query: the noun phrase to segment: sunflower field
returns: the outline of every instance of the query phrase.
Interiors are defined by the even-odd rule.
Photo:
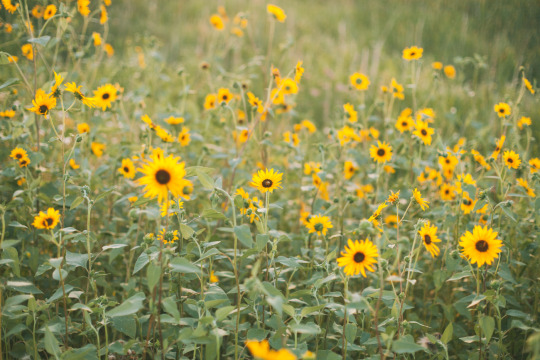
[[[125,360],[136,359],[233,360],[484,359],[540,359],[540,253],[539,249],[540,187],[540,111],[537,80],[540,76],[540,2],[531,0],[453,1],[286,1],[0,0],[0,359]]]

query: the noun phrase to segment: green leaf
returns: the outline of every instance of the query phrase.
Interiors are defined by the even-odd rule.
[[[357,325],[353,324],[346,324],[345,329],[345,336],[348,342],[353,344],[356,337],[357,327],[358,329]]]
[[[217,321],[221,321],[225,319],[235,308],[235,306],[226,306],[216,310],[215,316]]]
[[[242,225],[234,227],[234,232],[240,241],[243,245],[249,248],[253,248],[253,243],[251,231],[249,225],[245,224]]]
[[[188,260],[184,258],[175,258],[170,262],[169,266],[172,272],[186,273],[190,273],[201,274],[201,269],[198,267],[194,265]]]
[[[268,242],[269,240],[269,235],[265,234],[257,234],[256,237],[256,248],[259,252],[263,250]]]
[[[88,261],[88,254],[72,253],[70,251],[66,251],[66,263],[70,265],[77,266],[85,268]]]
[[[169,297],[164,299],[163,298],[162,305],[165,311],[173,317],[176,321],[180,321],[180,313],[178,309],[177,304],[173,297]]]
[[[326,306],[326,304],[322,304],[320,305],[305,307],[301,310],[301,316],[304,317],[312,313],[317,312],[322,309]]]
[[[51,38],[51,37],[47,35],[38,38],[28,39],[28,42],[38,44],[44,47],[45,47],[50,40]]]
[[[57,360],[61,354],[61,352],[58,341],[53,334],[47,325],[45,325],[45,332],[44,343],[46,351],[51,355],[53,355]]]
[[[440,339],[442,343],[446,344],[452,339],[453,333],[453,324],[451,323],[450,322],[444,331]]]
[[[61,357],[62,360],[98,360],[97,350],[94,344],[90,344],[78,349],[71,349],[63,353]]]
[[[472,276],[471,272],[469,271],[464,271],[459,273],[458,273],[454,275],[447,280],[445,281],[454,281],[459,280],[463,278]]]
[[[209,219],[219,219],[217,220],[227,219],[227,217],[223,214],[222,213],[211,208],[207,209],[204,209],[202,213],[201,212],[201,217]]]
[[[154,288],[157,284],[159,281],[161,271],[160,267],[152,263],[148,265],[147,272],[147,281],[148,287],[150,292],[152,292]]]
[[[8,281],[6,284],[7,287],[20,292],[32,294],[43,294],[43,292],[36,287],[33,283],[26,281]]]
[[[10,78],[2,84],[0,86],[0,90],[1,90],[5,88],[18,82],[19,82],[19,79],[17,78]]]
[[[70,210],[72,210],[78,207],[84,200],[84,198],[82,197],[77,197],[76,199],[72,201],[70,208]]]
[[[486,343],[490,343],[489,342],[493,334],[495,326],[495,321],[493,317],[487,316],[485,316],[480,319],[480,326],[484,335],[486,339]]]
[[[189,226],[185,224],[180,224],[180,231],[183,239],[190,239],[193,235],[194,234],[194,230]]]
[[[203,187],[209,190],[213,190],[214,188],[214,182],[212,178],[206,173],[198,169],[195,171],[200,183],[204,186]]]
[[[12,269],[14,274],[18,277],[20,277],[20,262],[18,252],[16,248],[12,247],[8,247],[3,250],[2,257],[3,259],[12,261],[9,264]]]
[[[197,175],[197,172],[200,172],[208,174],[208,173],[212,173],[214,170],[213,168],[198,166],[191,166],[193,167],[189,167],[185,168],[186,173],[185,177],[192,177]]]
[[[506,216],[510,218],[513,222],[517,222],[517,215],[513,212],[509,208],[504,205],[500,206],[500,207],[503,211]]]
[[[106,315],[112,318],[126,316],[134,314],[138,312],[143,306],[143,302],[146,298],[143,292],[139,292],[126,300],[120,305],[106,312]]]
[[[298,333],[314,335],[318,334],[321,330],[320,327],[313,323],[309,323],[311,324],[292,324],[290,327],[291,331]]]
[[[425,348],[414,342],[414,339],[410,336],[405,336],[397,340],[392,343],[392,351],[398,354],[414,353],[418,351],[425,351]]]
[[[123,316],[121,317],[116,317],[112,318],[112,324],[115,329],[131,338],[135,338],[137,329],[136,322],[134,318],[130,316]]]
[[[135,274],[143,268],[144,268],[145,265],[149,263],[149,259],[148,254],[145,253],[147,252],[143,252],[139,257],[136,262],[134,266],[133,275]]]

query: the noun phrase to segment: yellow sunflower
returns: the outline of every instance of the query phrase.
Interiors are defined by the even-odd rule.
[[[263,193],[269,192],[271,193],[275,190],[281,187],[281,183],[283,174],[278,172],[273,169],[265,169],[264,171],[260,170],[252,176],[252,180],[251,185],[256,188]]]
[[[345,111],[345,116],[349,122],[353,123],[357,122],[358,118],[358,114],[353,105],[349,103],[343,105],[344,113]]]
[[[132,179],[135,177],[136,172],[135,167],[131,159],[127,158],[123,159],[122,158],[122,163],[120,168],[118,170],[125,178]]]
[[[50,94],[45,93],[43,90],[39,89],[36,93],[36,96],[34,100],[32,100],[33,107],[28,109],[28,110],[40,115],[47,117],[49,113],[49,111],[55,107],[57,102],[55,97]]]
[[[530,169],[530,173],[536,173],[540,168],[540,159],[538,158],[533,158],[529,160]]]
[[[498,233],[487,227],[475,226],[472,233],[468,231],[462,236],[461,236],[459,244],[462,248],[462,254],[473,264],[477,263],[478,267],[481,267],[485,264],[490,265],[502,250],[500,249],[503,245],[501,240],[496,239]]]
[[[172,244],[179,239],[178,234],[178,230],[171,231],[167,231],[163,228],[157,236],[157,240],[162,242],[165,244]]]
[[[357,275],[361,272],[364,277],[367,277],[366,270],[373,272],[375,271],[373,265],[377,263],[378,251],[376,246],[368,239],[360,241],[357,240],[353,242],[351,239],[348,239],[348,248],[345,246],[345,252],[341,252],[342,257],[338,258],[337,261],[339,266],[344,268],[344,273],[349,276]]]
[[[220,279],[216,276],[214,271],[211,271],[209,278],[210,283],[217,283],[219,280]]]
[[[518,183],[518,184],[526,190],[528,196],[533,197],[535,197],[536,196],[534,190],[531,188],[526,180],[522,178],[518,178],[516,179]]]
[[[80,168],[80,165],[76,163],[75,159],[71,158],[69,161],[69,163],[70,167],[74,170],[76,170]]]
[[[422,140],[425,145],[431,145],[432,139],[432,135],[434,134],[434,130],[433,128],[429,128],[428,122],[426,120],[425,122],[419,119],[418,119],[415,124],[415,128],[416,130],[412,134],[417,136]]]
[[[355,173],[358,169],[358,167],[351,161],[345,161],[344,166],[344,176],[347,180],[352,178]]]
[[[282,8],[272,4],[268,4],[267,7],[267,12],[272,15],[278,21],[283,23],[285,20],[287,16]]]
[[[46,213],[42,211],[38,215],[34,217],[34,221],[32,224],[35,228],[40,229],[54,229],[58,224],[60,219],[60,215],[59,211],[49,207]]]
[[[91,149],[94,155],[98,157],[99,158],[102,156],[106,147],[106,145],[102,143],[94,142],[92,142],[91,145]]]
[[[414,121],[412,117],[413,116],[407,115],[402,116],[400,115],[397,120],[395,125],[396,129],[402,133],[405,131],[410,131],[414,126]]]
[[[369,78],[365,75],[361,73],[356,72],[350,76],[350,84],[355,88],[358,90],[367,90],[370,84],[370,82]]]
[[[445,183],[441,185],[440,190],[440,195],[442,200],[445,201],[451,201],[455,199],[455,188],[451,184]]]
[[[423,211],[424,209],[424,212],[426,208],[429,208],[428,203],[429,205],[429,202],[422,198],[422,196],[420,192],[416,187],[413,192],[413,194],[415,201],[419,204]]]
[[[284,95],[289,95],[298,93],[298,87],[297,83],[292,79],[290,78],[286,78],[281,81],[280,85],[281,91],[282,91]]]
[[[333,226],[328,216],[316,215],[310,217],[306,226],[309,230],[309,233],[313,233],[315,232],[319,235],[321,235],[326,236],[328,229],[333,228]]]
[[[85,96],[80,90],[82,86],[81,85],[77,86],[78,85],[74,82],[70,82],[72,83],[67,83],[65,86],[65,90],[69,92],[72,92],[77,99],[81,101],[85,105],[92,108],[95,107],[96,102],[94,98],[90,98]]]
[[[438,228],[434,225],[431,225],[429,221],[424,224],[424,226],[419,230],[419,234],[426,248],[430,253],[434,257],[438,256],[440,252],[439,247],[435,244],[442,241],[437,237],[436,233]]]
[[[182,127],[182,130],[178,137],[178,140],[181,146],[183,147],[188,146],[191,140],[190,134],[189,132],[189,128],[185,127]]]
[[[167,157],[159,157],[153,156],[148,160],[146,160],[143,166],[137,170],[145,175],[136,181],[141,186],[145,186],[143,190],[145,192],[144,197],[148,197],[152,198],[157,197],[159,204],[167,200],[169,191],[175,199],[184,195],[184,188],[190,184],[184,178],[186,174],[184,161],[179,163],[179,158],[170,155]]]
[[[455,67],[451,65],[447,65],[446,67],[445,65],[443,72],[444,70],[445,75],[450,79],[454,79],[456,75],[456,71]]]
[[[532,85],[530,81],[526,78],[523,76],[522,78],[526,88],[528,89],[530,93],[534,95],[535,94],[535,90]]]
[[[508,167],[509,168],[518,169],[518,168],[521,163],[521,161],[518,154],[513,151],[511,151],[505,150],[503,157],[505,163]]]
[[[19,161],[24,158],[27,157],[28,157],[27,151],[21,148],[17,147],[11,151],[10,156],[13,159]]]
[[[402,55],[405,60],[409,61],[413,60],[417,60],[421,58],[423,54],[423,48],[420,48],[416,46],[412,46],[409,48],[405,48]]]
[[[370,155],[373,159],[375,161],[379,163],[385,163],[391,160],[392,156],[392,147],[387,144],[386,142],[382,142],[378,141],[378,145],[377,146],[373,145],[371,146],[370,151]]]
[[[502,149],[503,146],[505,141],[505,135],[502,135],[500,139],[496,141],[496,147],[494,151],[490,157],[496,160],[497,160],[499,154]]]
[[[506,103],[502,102],[498,104],[497,103],[494,107],[494,110],[500,118],[501,117],[506,117],[510,115],[511,115],[511,107]]]
[[[100,87],[94,91],[94,99],[96,106],[101,107],[103,111],[111,107],[112,102],[116,101],[117,95],[117,89],[111,84],[107,84]]]
[[[230,91],[229,89],[225,88],[220,88],[218,91],[217,98],[218,102],[227,104],[232,100],[234,96]]]
[[[30,160],[28,156],[26,156],[22,158],[19,161],[19,165],[21,168],[26,167],[30,164],[31,161]]]
[[[80,133],[78,134],[88,133],[90,130],[90,126],[86,123],[81,123],[77,125],[77,131]]]
[[[52,17],[56,14],[57,10],[56,6],[52,4],[51,4],[47,6],[43,14],[43,19],[46,20],[50,19]]]

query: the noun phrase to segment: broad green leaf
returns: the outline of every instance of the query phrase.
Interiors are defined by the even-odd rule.
[[[137,313],[143,306],[143,302],[146,298],[145,293],[139,292],[126,300],[118,306],[106,312],[106,315],[111,318],[131,315]]]
[[[410,336],[405,336],[397,340],[392,343],[392,351],[398,354],[414,353],[418,351],[425,351],[425,348],[418,344],[414,342],[414,339]]]
[[[88,261],[88,254],[74,253],[69,252],[71,251],[66,251],[66,263],[70,265],[77,266],[85,268]]]
[[[194,232],[194,230],[189,226],[185,224],[180,224],[180,229],[181,235],[183,239],[189,239],[193,236]]]
[[[480,319],[480,326],[482,330],[482,332],[486,339],[486,343],[490,343],[489,342],[493,334],[495,326],[495,321],[493,317],[487,316],[485,316]]]
[[[215,170],[213,168],[198,166],[191,166],[193,167],[189,167],[185,168],[186,174],[185,176],[188,177],[192,177],[197,175],[197,172],[201,172],[206,174],[211,173]]]
[[[194,265],[188,260],[184,258],[175,258],[170,262],[169,267],[171,270],[171,272],[186,273],[190,273],[201,274],[201,269],[198,267]]]
[[[358,329],[357,325],[353,324],[346,324],[345,329],[345,334],[346,340],[350,343],[354,343],[355,337],[356,339],[357,327]]]
[[[147,253],[145,252],[143,252],[139,257],[136,262],[134,267],[133,274],[132,272],[133,276],[135,274],[143,268],[144,268],[145,265],[149,263],[149,258]]]
[[[31,294],[42,294],[42,291],[37,288],[32,282],[31,282],[23,280],[19,281],[8,281],[6,284],[7,287],[20,292]]]
[[[135,338],[137,329],[136,323],[135,319],[131,316],[122,316],[120,317],[113,317],[112,320],[112,324],[113,328],[126,335],[130,337],[131,338]]]
[[[444,331],[440,339],[442,343],[446,344],[452,339],[453,333],[453,324],[451,323],[450,322]]]
[[[46,351],[51,355],[53,355],[57,360],[61,354],[61,350],[60,349],[58,340],[55,337],[47,325],[45,325],[45,332],[44,343]]]
[[[42,36],[38,38],[36,38],[28,39],[28,42],[38,44],[44,47],[45,47],[50,40],[51,38],[50,36],[46,35],[47,36]]]
[[[75,349],[71,349],[63,353],[61,357],[62,360],[98,360],[97,350],[94,344],[89,344],[81,348]]]
[[[155,265],[152,263],[150,263],[147,269],[147,282],[150,293],[151,293],[159,281],[161,270],[160,266]]]
[[[216,315],[216,320],[219,321],[224,320],[235,308],[235,306],[226,306],[216,310],[215,317]]]
[[[206,209],[205,208],[201,214],[201,217],[209,219],[216,219],[220,220],[227,219],[227,217],[225,215],[218,211],[214,209],[210,208]]]
[[[214,182],[212,178],[206,173],[197,169],[196,171],[195,171],[200,183],[204,186],[203,187],[209,190],[213,190],[214,188]]]
[[[290,327],[291,331],[298,333],[314,335],[318,334],[321,330],[319,326],[318,327],[315,323],[311,323],[309,324],[292,324]]]
[[[317,312],[322,309],[325,308],[326,304],[320,304],[320,305],[305,307],[301,310],[301,316],[304,317],[312,313]]]
[[[164,299],[163,298],[162,305],[165,311],[173,317],[176,321],[180,321],[180,312],[179,312],[177,304],[173,297],[168,297]]]
[[[234,232],[236,235],[239,241],[245,246],[249,248],[253,248],[253,243],[251,231],[249,225],[245,224],[242,225],[234,227]]]

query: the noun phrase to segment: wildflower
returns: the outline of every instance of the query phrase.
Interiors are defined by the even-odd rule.
[[[421,58],[423,54],[423,48],[420,48],[416,46],[412,46],[409,48],[405,48],[403,51],[403,59],[409,61],[413,60],[417,60]]]
[[[57,73],[54,70],[54,79],[55,77],[54,83],[51,88],[51,92],[50,90],[51,95],[55,98],[58,98],[61,94],[60,86],[63,82],[64,79],[63,79],[62,75]]]
[[[0,111],[0,117],[5,118],[13,118],[15,116],[16,112],[13,110],[8,110],[4,111]]]
[[[321,235],[326,236],[328,229],[333,228],[333,226],[328,216],[316,215],[310,217],[306,226],[309,230],[309,233],[313,233],[316,232],[319,236]]]
[[[443,64],[444,63],[440,62],[437,61],[432,63],[432,68],[435,70],[442,70],[443,68]]]
[[[145,193],[144,197],[154,198],[157,197],[160,204],[167,199],[169,191],[173,196],[173,198],[177,198],[181,196],[185,197],[183,189],[190,184],[184,178],[186,174],[184,161],[179,163],[179,158],[169,154],[169,157],[160,156],[162,157],[152,156],[150,160],[146,160],[142,167],[137,170],[145,175],[136,181],[141,186],[145,186],[143,190]]]
[[[403,85],[399,84],[394,77],[391,80],[391,84],[390,88],[394,98],[399,98],[397,99],[403,100],[404,98],[404,89]]]
[[[185,127],[182,127],[182,131],[180,133],[178,137],[178,140],[181,146],[183,147],[188,146],[191,140],[191,137],[189,132],[189,128]]]
[[[522,130],[524,125],[529,126],[531,125],[531,118],[529,117],[522,116],[519,120],[517,124],[517,125],[521,131]]]
[[[80,90],[82,86],[81,85],[77,86],[75,82],[71,82],[73,83],[67,83],[65,86],[65,91],[72,92],[76,98],[82,102],[85,105],[91,108],[95,107],[96,102],[94,98],[89,98],[82,94],[81,90]]]
[[[344,166],[344,176],[346,180],[351,179],[352,177],[359,168],[351,161],[345,161]]]
[[[116,101],[117,95],[117,89],[111,84],[107,84],[100,87],[94,91],[94,99],[96,106],[101,107],[103,111],[111,107],[112,102]]]
[[[317,162],[306,162],[308,163],[304,163],[304,174],[306,175],[310,175],[312,172],[315,173],[315,174],[320,172],[321,170],[321,163]]]
[[[77,129],[79,133],[79,134],[88,133],[90,130],[90,128],[88,124],[84,122],[77,125]]]
[[[102,39],[100,34],[96,32],[94,32],[92,33],[93,43],[95,47],[101,46],[102,42]]]
[[[172,244],[179,239],[178,234],[178,230],[171,231],[167,231],[163,228],[159,234],[157,236],[157,241],[161,241],[165,244]]]
[[[218,91],[217,98],[219,103],[223,103],[228,104],[233,98],[233,94],[226,88],[220,88]]]
[[[46,20],[50,19],[52,17],[56,14],[57,10],[56,6],[52,4],[49,4],[45,9],[45,10],[43,14],[43,19]]]
[[[445,75],[450,79],[454,79],[456,75],[456,71],[454,67],[455,66],[450,65],[446,65],[448,66],[445,66],[443,72],[444,70]]]
[[[460,207],[464,214],[468,214],[473,210],[477,200],[472,200],[468,193],[469,192],[463,192],[463,198]]]
[[[517,181],[520,186],[524,188],[527,193],[527,195],[534,198],[536,196],[534,190],[531,188],[526,180],[522,178],[518,178]]]
[[[384,171],[389,174],[394,174],[396,172],[394,168],[392,166],[388,165],[384,165],[383,168]]]
[[[224,29],[224,22],[222,18],[219,15],[215,14],[211,16],[209,20],[210,23],[216,30],[220,31]]]
[[[387,199],[386,201],[394,205],[395,204],[399,201],[399,199],[400,191],[399,191],[396,193],[395,194],[392,190],[391,193]]]
[[[367,90],[370,84],[370,82],[369,78],[365,75],[361,73],[356,72],[350,76],[350,82],[352,86],[358,90]]]
[[[413,192],[413,194],[415,201],[419,204],[423,211],[425,211],[425,209],[429,208],[428,203],[429,205],[429,202],[422,198],[422,196],[420,192],[416,187]]]
[[[177,125],[183,123],[185,121],[183,117],[179,117],[171,116],[163,120],[170,125]]]
[[[283,23],[287,17],[285,13],[281,8],[277,6],[272,4],[268,4],[267,7],[267,12],[272,15],[278,21]]]
[[[398,219],[396,215],[387,215],[384,220],[384,223],[391,227],[397,228],[397,225]]]
[[[291,142],[293,146],[296,147],[299,145],[300,140],[298,136],[298,134],[288,131],[284,133],[283,134],[284,140],[285,142],[291,144]]]
[[[434,129],[430,128],[429,127],[428,123],[421,120],[417,120],[415,125],[415,129],[417,129],[412,133],[417,136],[422,140],[425,145],[431,145],[432,140],[432,136],[434,132]]]
[[[78,12],[85,17],[86,17],[90,14],[89,3],[90,5],[90,0],[77,0],[77,4]]]
[[[264,111],[264,107],[262,101],[258,98],[251,92],[246,93],[248,97],[248,101],[252,107],[256,109],[258,113],[263,113]],[[206,101],[205,103],[205,110],[206,108]]]
[[[436,233],[438,228],[434,225],[431,225],[429,221],[424,224],[424,226],[420,229],[419,234],[427,250],[429,251],[433,258],[439,255],[440,251],[436,243],[441,242],[441,240],[437,237]]]
[[[109,58],[113,56],[114,54],[114,49],[111,44],[106,43],[104,46],[104,50]]]
[[[24,44],[21,48],[22,54],[29,60],[33,60],[33,48],[32,44]]]
[[[337,261],[339,266],[344,268],[344,273],[349,276],[361,274],[367,278],[366,271],[375,272],[373,265],[377,263],[378,251],[376,246],[368,239],[360,241],[356,240],[354,242],[350,239],[348,239],[348,248],[345,246],[345,252],[341,252],[342,257],[338,258]]]
[[[496,160],[497,160],[499,154],[502,149],[503,146],[505,141],[505,135],[502,135],[500,139],[496,141],[496,147],[494,151],[490,157]]]
[[[370,184],[366,185],[357,185],[357,187],[355,191],[356,195],[361,199],[363,199],[366,195],[367,194],[373,192],[374,190],[373,186]]]
[[[445,183],[440,187],[440,195],[442,200],[445,201],[451,201],[455,199],[455,188],[451,184]]]
[[[104,151],[106,147],[106,145],[101,143],[96,142],[92,142],[91,145],[91,149],[94,155],[98,157],[99,158],[102,156]]]
[[[476,161],[483,167],[487,170],[489,170],[491,169],[491,165],[488,164],[484,157],[477,151],[473,149],[472,151],[471,149],[471,153]]]
[[[359,136],[355,133],[354,129],[350,127],[346,124],[342,129],[338,130],[337,135],[337,137],[339,141],[341,146],[342,146],[347,143],[348,143],[352,140],[358,141],[360,140]]]
[[[214,271],[211,271],[209,278],[210,283],[216,283],[220,280],[219,279],[215,274]]]
[[[521,161],[518,154],[513,151],[511,151],[505,150],[503,157],[505,163],[508,167],[509,168],[518,169],[518,168],[521,163]]]
[[[22,186],[25,182],[26,184],[26,179],[25,177],[21,177],[21,178],[17,180],[17,184],[18,186]]]
[[[260,170],[255,174],[253,174],[251,185],[256,188],[263,193],[269,192],[271,193],[275,190],[281,187],[281,183],[283,174],[278,172],[273,169],[265,169],[264,171]]]
[[[247,340],[246,345],[254,357],[260,359],[266,359],[270,350],[270,348],[269,344],[267,340],[259,341],[261,342],[254,340]]]
[[[502,103],[497,104],[494,106],[494,110],[500,118],[501,117],[506,117],[510,115],[511,115],[511,110],[510,106],[506,103],[500,102]]]
[[[76,163],[75,159],[71,158],[69,161],[69,163],[70,167],[74,170],[76,170],[80,168],[80,167],[81,166]]]
[[[135,172],[135,167],[131,159],[127,158],[123,159],[122,158],[122,163],[119,169],[118,170],[124,177],[129,179],[133,179],[135,176],[136,170]]]
[[[105,24],[108,20],[108,16],[106,7],[104,5],[100,5],[100,24]]]
[[[310,121],[306,119],[302,121],[301,124],[304,128],[308,130],[309,133],[314,133],[316,130],[316,126]]]
[[[461,251],[464,256],[473,264],[477,263],[478,267],[481,267],[485,264],[490,265],[502,250],[500,249],[503,245],[501,240],[496,239],[498,233],[487,227],[475,226],[472,233],[468,231],[462,236],[461,236],[459,244],[462,248]]]
[[[24,149],[17,147],[16,147],[11,151],[10,156],[11,158],[15,160],[19,161],[24,158],[29,156],[28,155],[27,153]]]
[[[56,99],[50,94],[46,94],[43,90],[39,89],[36,93],[36,98],[32,101],[33,107],[28,109],[28,110],[33,112],[39,115],[43,115],[44,117],[48,116],[50,110],[56,106]]]
[[[31,162],[32,161],[28,158],[30,157],[25,156],[19,160],[19,164],[20,168],[23,168],[28,166]]]
[[[449,154],[445,154],[445,156],[439,156],[438,161],[441,166],[443,169],[448,168],[454,170],[457,165],[458,165],[459,161],[457,157],[453,155]]]
[[[2,0],[2,3],[6,9],[6,10],[12,14],[16,11],[19,5],[20,4],[16,4],[15,7],[11,2],[11,0]]]
[[[533,158],[529,160],[530,170],[531,173],[536,173],[540,168],[540,159],[538,158]]]
[[[293,79],[289,78],[285,78],[281,81],[280,85],[281,91],[282,91],[284,95],[289,95],[298,93],[298,86],[296,82]]]
[[[378,141],[378,145],[372,145],[370,149],[370,155],[374,161],[378,162],[379,163],[385,163],[391,160],[392,156],[392,147],[387,144],[386,142],[382,142]]]
[[[535,90],[529,80],[527,79],[523,76],[523,78],[522,78],[526,88],[528,89],[530,93],[534,95],[535,94]]]
[[[461,174],[457,176],[457,180],[455,184],[456,185],[455,190],[457,194],[461,194],[463,191],[462,187],[462,183],[464,184],[476,186],[476,179],[475,181],[471,174],[467,173],[468,174]]]
[[[358,118],[358,114],[354,107],[354,106],[349,103],[345,104],[344,103],[343,108],[345,113],[345,117],[347,118],[349,122],[353,123],[357,122]]]
[[[131,203],[133,203],[137,201],[138,199],[138,197],[136,196],[132,196],[128,198],[128,201]]]
[[[304,68],[302,67],[303,63],[302,61],[298,61],[295,68],[295,72],[294,81],[298,84],[299,84],[304,72]]]
[[[395,125],[396,129],[402,133],[405,131],[410,131],[414,126],[414,121],[412,117],[409,112],[405,110],[411,110],[409,107],[403,111],[402,112],[398,118]]]
[[[40,229],[54,229],[58,224],[60,219],[60,215],[59,211],[49,207],[46,213],[42,211],[38,215],[34,217],[34,221],[32,224],[35,228]]]

